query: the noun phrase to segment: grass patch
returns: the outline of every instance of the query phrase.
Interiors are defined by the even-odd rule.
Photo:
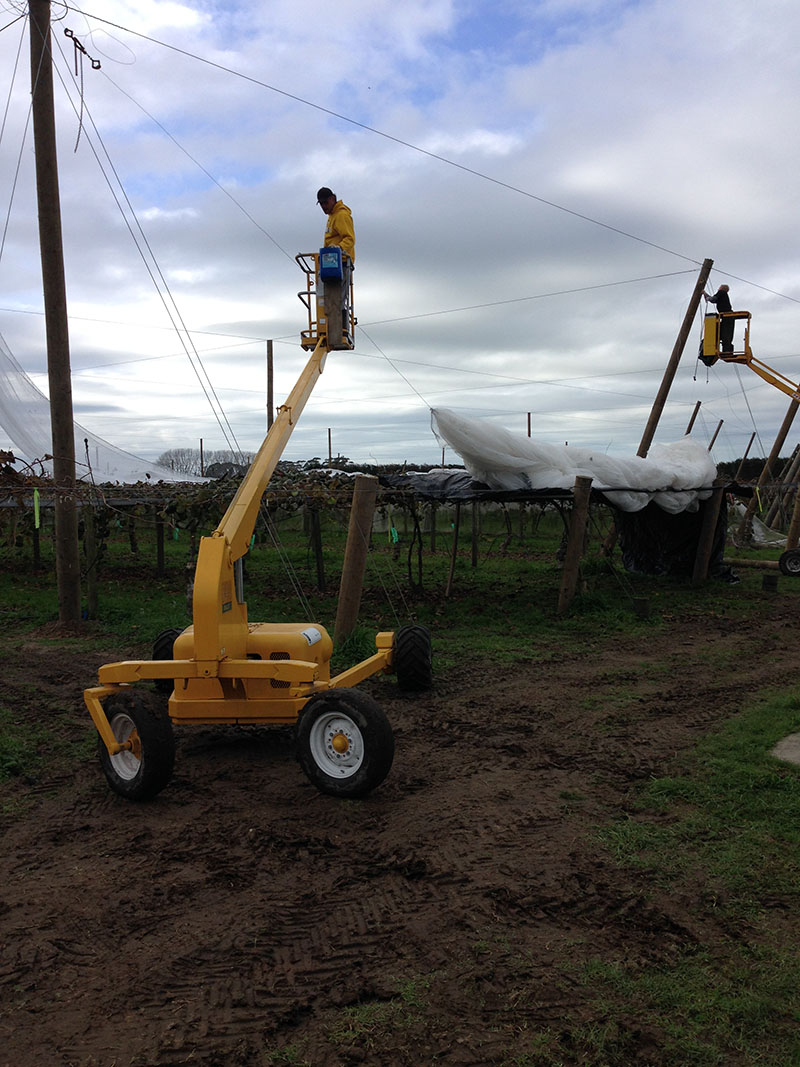
[[[687,895],[694,886],[697,914],[714,912],[724,929],[738,932],[716,943],[713,956],[702,948],[687,948],[673,963],[656,967],[633,968],[598,959],[585,966],[581,979],[594,1001],[595,1013],[615,1022],[604,1030],[583,1033],[579,1039],[599,1062],[623,1062],[626,1035],[619,1025],[621,1006],[641,1030],[652,1030],[662,1051],[658,1063],[681,1065],[722,1065],[729,1063],[800,1064],[800,959],[791,940],[787,945],[783,920],[786,908],[800,908],[800,768],[783,764],[769,754],[776,741],[800,728],[800,701],[796,694],[767,694],[699,744],[678,775],[652,780],[638,798],[636,817],[612,824],[601,835],[619,864],[646,871],[652,883]],[[771,908],[779,900],[777,922],[772,922]]]
[[[62,723],[57,719],[49,720],[45,717],[38,721],[19,720],[8,707],[0,704],[0,785],[21,779],[26,785],[34,785],[49,778],[55,779],[92,755],[96,744],[96,733],[90,720],[79,726]],[[20,798],[10,795],[4,797],[0,809],[4,815],[19,808]]]

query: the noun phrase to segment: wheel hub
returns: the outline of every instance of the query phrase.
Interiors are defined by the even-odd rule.
[[[349,738],[343,732],[337,732],[331,739],[331,746],[337,754],[342,755],[346,754],[350,746]]]

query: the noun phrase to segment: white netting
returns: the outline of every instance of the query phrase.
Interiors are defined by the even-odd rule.
[[[37,460],[52,453],[52,444],[49,400],[36,386],[17,362],[0,335],[0,425],[19,451],[28,461]],[[82,481],[130,483],[143,482],[200,482],[206,479],[178,473],[126,452],[74,423],[76,477]],[[52,474],[52,462],[44,462],[45,471]]]
[[[689,437],[668,445],[653,446],[647,458],[615,458],[598,451],[570,446],[556,446],[539,443],[530,438],[465,418],[445,409],[432,410],[432,428],[440,442],[450,447],[460,456],[472,477],[498,490],[520,490],[571,489],[577,476],[591,477],[594,489],[603,490],[609,502],[622,510],[634,512],[642,509],[652,500],[669,513],[697,510],[698,501],[709,497],[716,472],[716,466],[706,448]]]

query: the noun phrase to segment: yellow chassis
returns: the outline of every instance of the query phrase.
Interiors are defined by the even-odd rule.
[[[124,661],[102,666],[97,674],[100,685],[84,690],[84,699],[94,724],[110,755],[132,748],[132,742],[118,743],[113,734],[102,702],[125,687],[140,682],[166,678],[175,680],[175,688],[169,702],[169,716],[174,723],[239,724],[294,724],[309,698],[322,691],[353,686],[380,672],[390,673],[393,667],[394,632],[381,632],[376,635],[376,654],[331,678],[326,676],[328,661],[250,658],[220,661],[215,676],[200,675],[196,659]],[[183,639],[191,636],[192,626],[176,642],[176,651]],[[261,627],[255,626],[255,636]]]

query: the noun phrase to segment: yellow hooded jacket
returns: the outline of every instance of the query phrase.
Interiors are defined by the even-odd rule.
[[[324,246],[338,246],[354,263],[355,241],[354,229],[351,210],[339,199],[328,217],[324,240]]]

